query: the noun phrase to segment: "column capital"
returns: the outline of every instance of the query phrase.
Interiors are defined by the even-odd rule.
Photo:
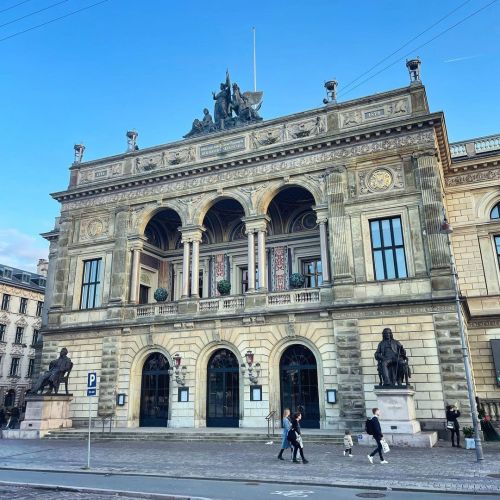
[[[328,220],[328,208],[327,204],[319,204],[321,205],[316,205],[311,208],[315,211],[317,218],[317,223],[326,223]]]
[[[415,152],[411,155],[413,159],[417,160],[423,157],[438,157],[438,150],[435,148],[431,147],[426,149],[418,151]]]
[[[144,244],[145,243],[147,242],[147,238],[143,236],[133,236],[135,237],[130,237],[128,238],[129,244],[129,248],[132,250],[143,250]]]
[[[270,221],[270,217],[264,214],[265,215],[259,215],[246,217],[241,219],[245,224],[245,228],[246,234],[252,232],[267,231],[268,225]]]
[[[204,226],[200,225],[189,225],[187,226],[180,227],[177,229],[181,232],[182,236],[181,242],[191,242],[196,241],[201,242],[203,233],[207,230]]]

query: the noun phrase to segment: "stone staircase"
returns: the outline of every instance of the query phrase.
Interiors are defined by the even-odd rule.
[[[281,441],[281,432],[277,429],[274,436],[268,437],[267,432],[261,429],[223,429],[206,431],[206,429],[156,429],[150,428],[146,430],[144,428],[128,429],[114,428],[110,430],[91,429],[91,440],[96,441],[168,441],[232,443],[259,442],[264,443],[272,441],[276,444]],[[304,442],[318,444],[340,445],[343,441],[343,434],[325,430],[316,430],[303,429]],[[88,429],[69,429],[50,431],[43,439],[58,440],[82,440],[87,439]]]

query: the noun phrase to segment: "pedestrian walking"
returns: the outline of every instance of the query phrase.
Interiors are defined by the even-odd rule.
[[[283,425],[282,438],[281,449],[278,456],[278,460],[284,460],[283,454],[285,450],[291,448],[291,444],[288,440],[288,433],[292,426],[290,418],[290,409],[285,408],[283,412],[282,425]]]
[[[460,443],[460,426],[458,420],[460,416],[460,412],[456,406],[452,405],[448,405],[446,408],[447,429],[450,430],[451,434],[452,447],[456,447],[461,448]],[[455,443],[455,436],[456,438],[456,446]]]
[[[380,459],[380,464],[385,464],[389,463],[384,459],[382,452],[382,443],[383,435],[381,430],[381,426],[379,421],[380,411],[378,408],[373,408],[372,411],[373,416],[367,420],[366,425],[367,429],[367,433],[373,436],[377,444],[377,446],[371,454],[367,455],[369,462],[373,464],[373,458],[378,452]]]
[[[348,456],[352,458],[352,454],[353,442],[350,430],[345,430],[344,440],[344,456],[348,455]]]
[[[301,413],[296,412],[293,416],[291,423],[291,428],[288,433],[288,439],[293,447],[293,462],[298,464],[297,456],[297,452],[301,452],[300,453],[303,465],[308,463],[304,455],[303,448],[303,443],[301,434],[300,421],[302,417]]]

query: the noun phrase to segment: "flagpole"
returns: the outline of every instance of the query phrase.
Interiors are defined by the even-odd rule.
[[[254,26],[253,29],[253,60],[254,80],[254,89],[255,93],[257,91],[256,76],[256,30]]]

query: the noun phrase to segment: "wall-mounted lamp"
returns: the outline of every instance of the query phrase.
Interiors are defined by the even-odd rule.
[[[185,386],[185,380],[187,372],[187,367],[181,365],[182,358],[180,354],[176,353],[173,357],[174,364],[173,368],[170,368],[168,372],[170,376],[175,375],[175,380],[178,385]]]
[[[247,350],[245,357],[246,363],[241,364],[241,372],[244,377],[246,371],[248,370],[248,377],[250,382],[254,385],[258,383],[258,379],[260,375],[261,368],[260,367],[260,363],[254,363],[254,354],[251,350]]]

